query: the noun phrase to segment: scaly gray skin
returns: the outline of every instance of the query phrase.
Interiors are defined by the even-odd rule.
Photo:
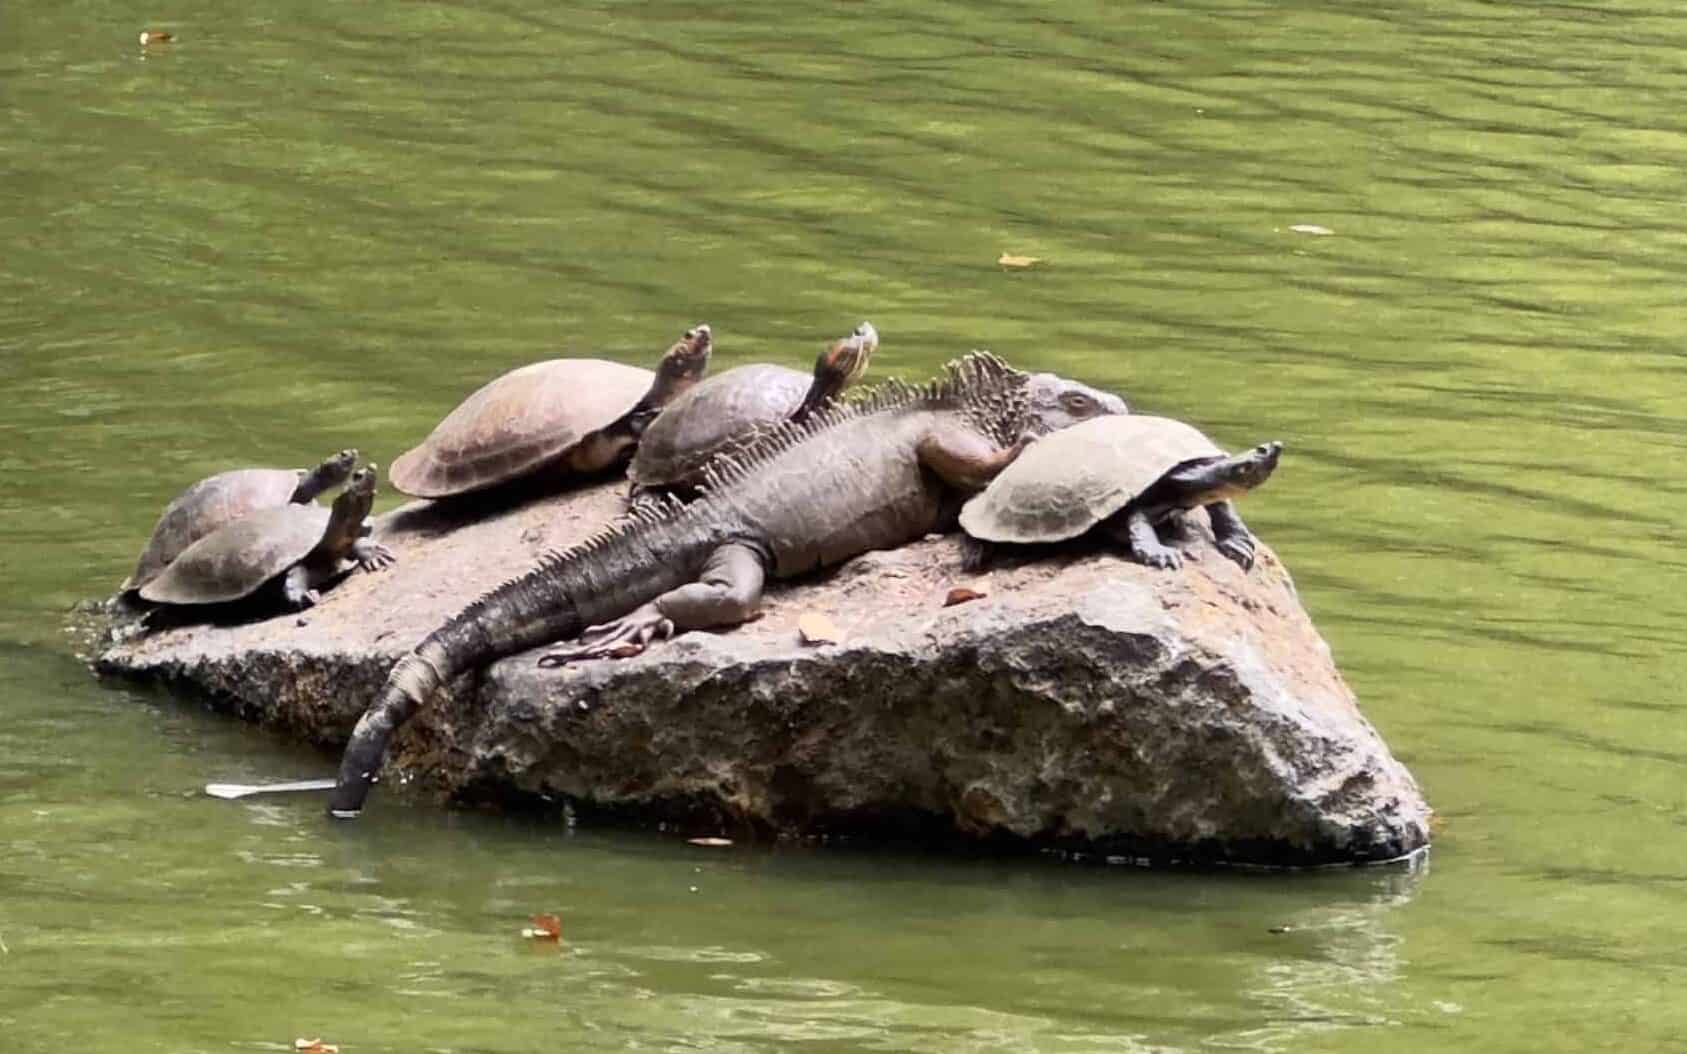
[[[199,481],[174,498],[160,515],[132,574],[119,589],[125,593],[137,592],[163,572],[178,556],[198,540],[256,510],[311,502],[322,492],[344,483],[356,466],[358,451],[349,448],[333,455],[312,470],[248,469],[226,471]]]
[[[369,537],[371,530],[368,520],[375,496],[378,468],[372,464],[356,471],[333,505],[329,522],[317,547],[301,561],[286,571],[282,578],[281,589],[286,603],[296,610],[312,606],[320,601],[320,588],[337,579],[343,562],[352,559],[362,571],[371,572],[390,566],[396,559],[389,549]]]
[[[630,517],[574,549],[546,556],[533,570],[487,593],[433,632],[394,666],[378,699],[359,720],[343,757],[329,813],[345,819],[358,815],[394,731],[439,688],[467,670],[539,645],[580,636],[576,646],[542,657],[543,664],[628,654],[678,631],[738,623],[754,614],[766,576],[789,577],[843,561],[860,553],[905,544],[953,520],[958,493],[980,489],[1036,436],[1102,413],[1125,412],[1122,399],[1048,374],[1027,376],[987,353],[974,353],[947,366],[945,379],[918,389],[890,381],[861,399],[820,412],[803,424],[786,423],[709,470],[706,496],[687,506],[671,500],[657,508],[637,507]]]
[[[1277,466],[1284,444],[1274,440],[1258,446],[1241,455],[1190,459],[1177,465],[1119,511],[1096,527],[1126,547],[1133,559],[1148,566],[1165,569],[1181,568],[1182,554],[1178,549],[1164,543],[1158,529],[1180,512],[1202,507],[1206,510],[1219,551],[1247,571],[1254,564],[1257,542],[1237,511],[1232,501],[1264,482]]]

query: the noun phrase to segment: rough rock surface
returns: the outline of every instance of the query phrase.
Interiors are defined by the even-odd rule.
[[[541,670],[531,654],[514,656],[458,682],[396,737],[381,799],[403,773],[460,801],[564,800],[580,815],[754,834],[955,837],[1168,861],[1310,864],[1388,860],[1427,845],[1429,811],[1414,781],[1362,716],[1273,551],[1262,545],[1258,565],[1246,575],[1201,537],[1183,571],[1154,571],[1089,548],[1007,559],[981,577],[962,573],[960,539],[943,537],[855,559],[827,576],[771,586],[760,620],[720,633],[688,633],[639,657]],[[416,502],[379,520],[376,535],[400,556],[393,570],[351,576],[313,610],[245,625],[164,628],[109,646],[96,662],[100,672],[185,686],[248,718],[339,748],[398,656],[472,597],[529,566],[540,551],[581,540],[618,511],[622,484],[605,484],[464,520],[443,507]],[[838,630],[838,643],[804,644],[796,625],[802,614],[824,614]],[[956,585],[987,596],[944,607]]]

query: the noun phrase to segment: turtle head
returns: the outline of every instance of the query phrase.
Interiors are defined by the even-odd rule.
[[[1238,498],[1261,484],[1273,474],[1284,446],[1280,441],[1272,441],[1255,447],[1239,455],[1198,458],[1177,465],[1167,476],[1189,491],[1180,504],[1190,507]]]
[[[1039,373],[1031,376],[1026,382],[1023,432],[1035,435],[1045,435],[1092,418],[1113,414],[1127,414],[1129,409],[1122,397],[1049,373]]]
[[[336,502],[336,507],[341,501],[362,502],[365,506],[365,513],[368,506],[372,504],[378,481],[378,465],[371,463],[352,472],[350,479]]]
[[[870,322],[861,322],[850,335],[835,342],[817,357],[814,367],[812,384],[799,407],[792,415],[792,420],[801,420],[829,400],[834,398],[866,372],[872,355],[878,347],[878,333]]]
[[[701,323],[686,331],[664,355],[657,372],[661,378],[672,384],[688,387],[700,380],[706,371],[712,350],[712,329],[707,323]]]
[[[705,323],[700,323],[687,331],[667,350],[657,368],[656,377],[648,391],[633,412],[649,417],[700,381],[707,369],[712,349],[712,329]]]
[[[313,469],[302,473],[297,487],[291,499],[294,503],[310,502],[323,492],[343,484],[351,475],[356,466],[359,456],[357,449],[347,448],[329,457]]]

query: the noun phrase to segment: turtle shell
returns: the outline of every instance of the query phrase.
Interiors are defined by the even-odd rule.
[[[967,501],[959,519],[968,534],[986,541],[1017,543],[1051,542],[1076,537],[1119,510],[1182,461],[1225,453],[1198,429],[1170,418],[1135,415],[1108,415],[1092,419],[1040,438],[1004,469],[984,491]]]
[[[586,437],[614,423],[634,407],[650,388],[655,374],[645,369],[597,359],[558,359],[531,364],[506,373],[472,393],[436,427],[424,442],[393,461],[389,477],[396,490],[418,497],[438,498],[471,492],[515,479],[568,452]]]
[[[159,518],[131,576],[120,588],[125,591],[139,589],[154,579],[174,560],[193,543],[226,525],[260,509],[287,505],[305,473],[299,470],[255,468],[229,471],[213,475],[190,486],[168,504]]]
[[[159,575],[139,591],[142,598],[152,602],[178,604],[205,604],[229,602],[248,595],[307,556],[322,540],[331,517],[330,510],[312,503],[261,509],[215,531],[191,545]]]
[[[637,484],[651,487],[694,483],[709,458],[756,425],[780,422],[797,410],[813,382],[813,374],[771,364],[751,364],[728,369],[701,382],[668,405],[645,429],[627,475]]]

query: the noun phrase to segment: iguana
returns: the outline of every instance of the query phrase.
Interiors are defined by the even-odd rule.
[[[790,578],[868,551],[903,545],[952,522],[961,498],[982,487],[1039,435],[1103,414],[1128,412],[1121,398],[1050,374],[1028,375],[984,351],[948,363],[941,379],[919,387],[888,381],[847,403],[820,411],[803,422],[780,424],[706,471],[704,496],[687,505],[674,500],[633,509],[632,514],[574,548],[545,555],[534,568],[483,595],[435,630],[393,667],[376,701],[359,719],[344,754],[328,811],[344,819],[358,815],[394,731],[437,690],[465,672],[520,651],[578,636],[575,646],[546,654],[541,665],[630,653],[678,631],[743,622],[755,612],[767,576]]]

